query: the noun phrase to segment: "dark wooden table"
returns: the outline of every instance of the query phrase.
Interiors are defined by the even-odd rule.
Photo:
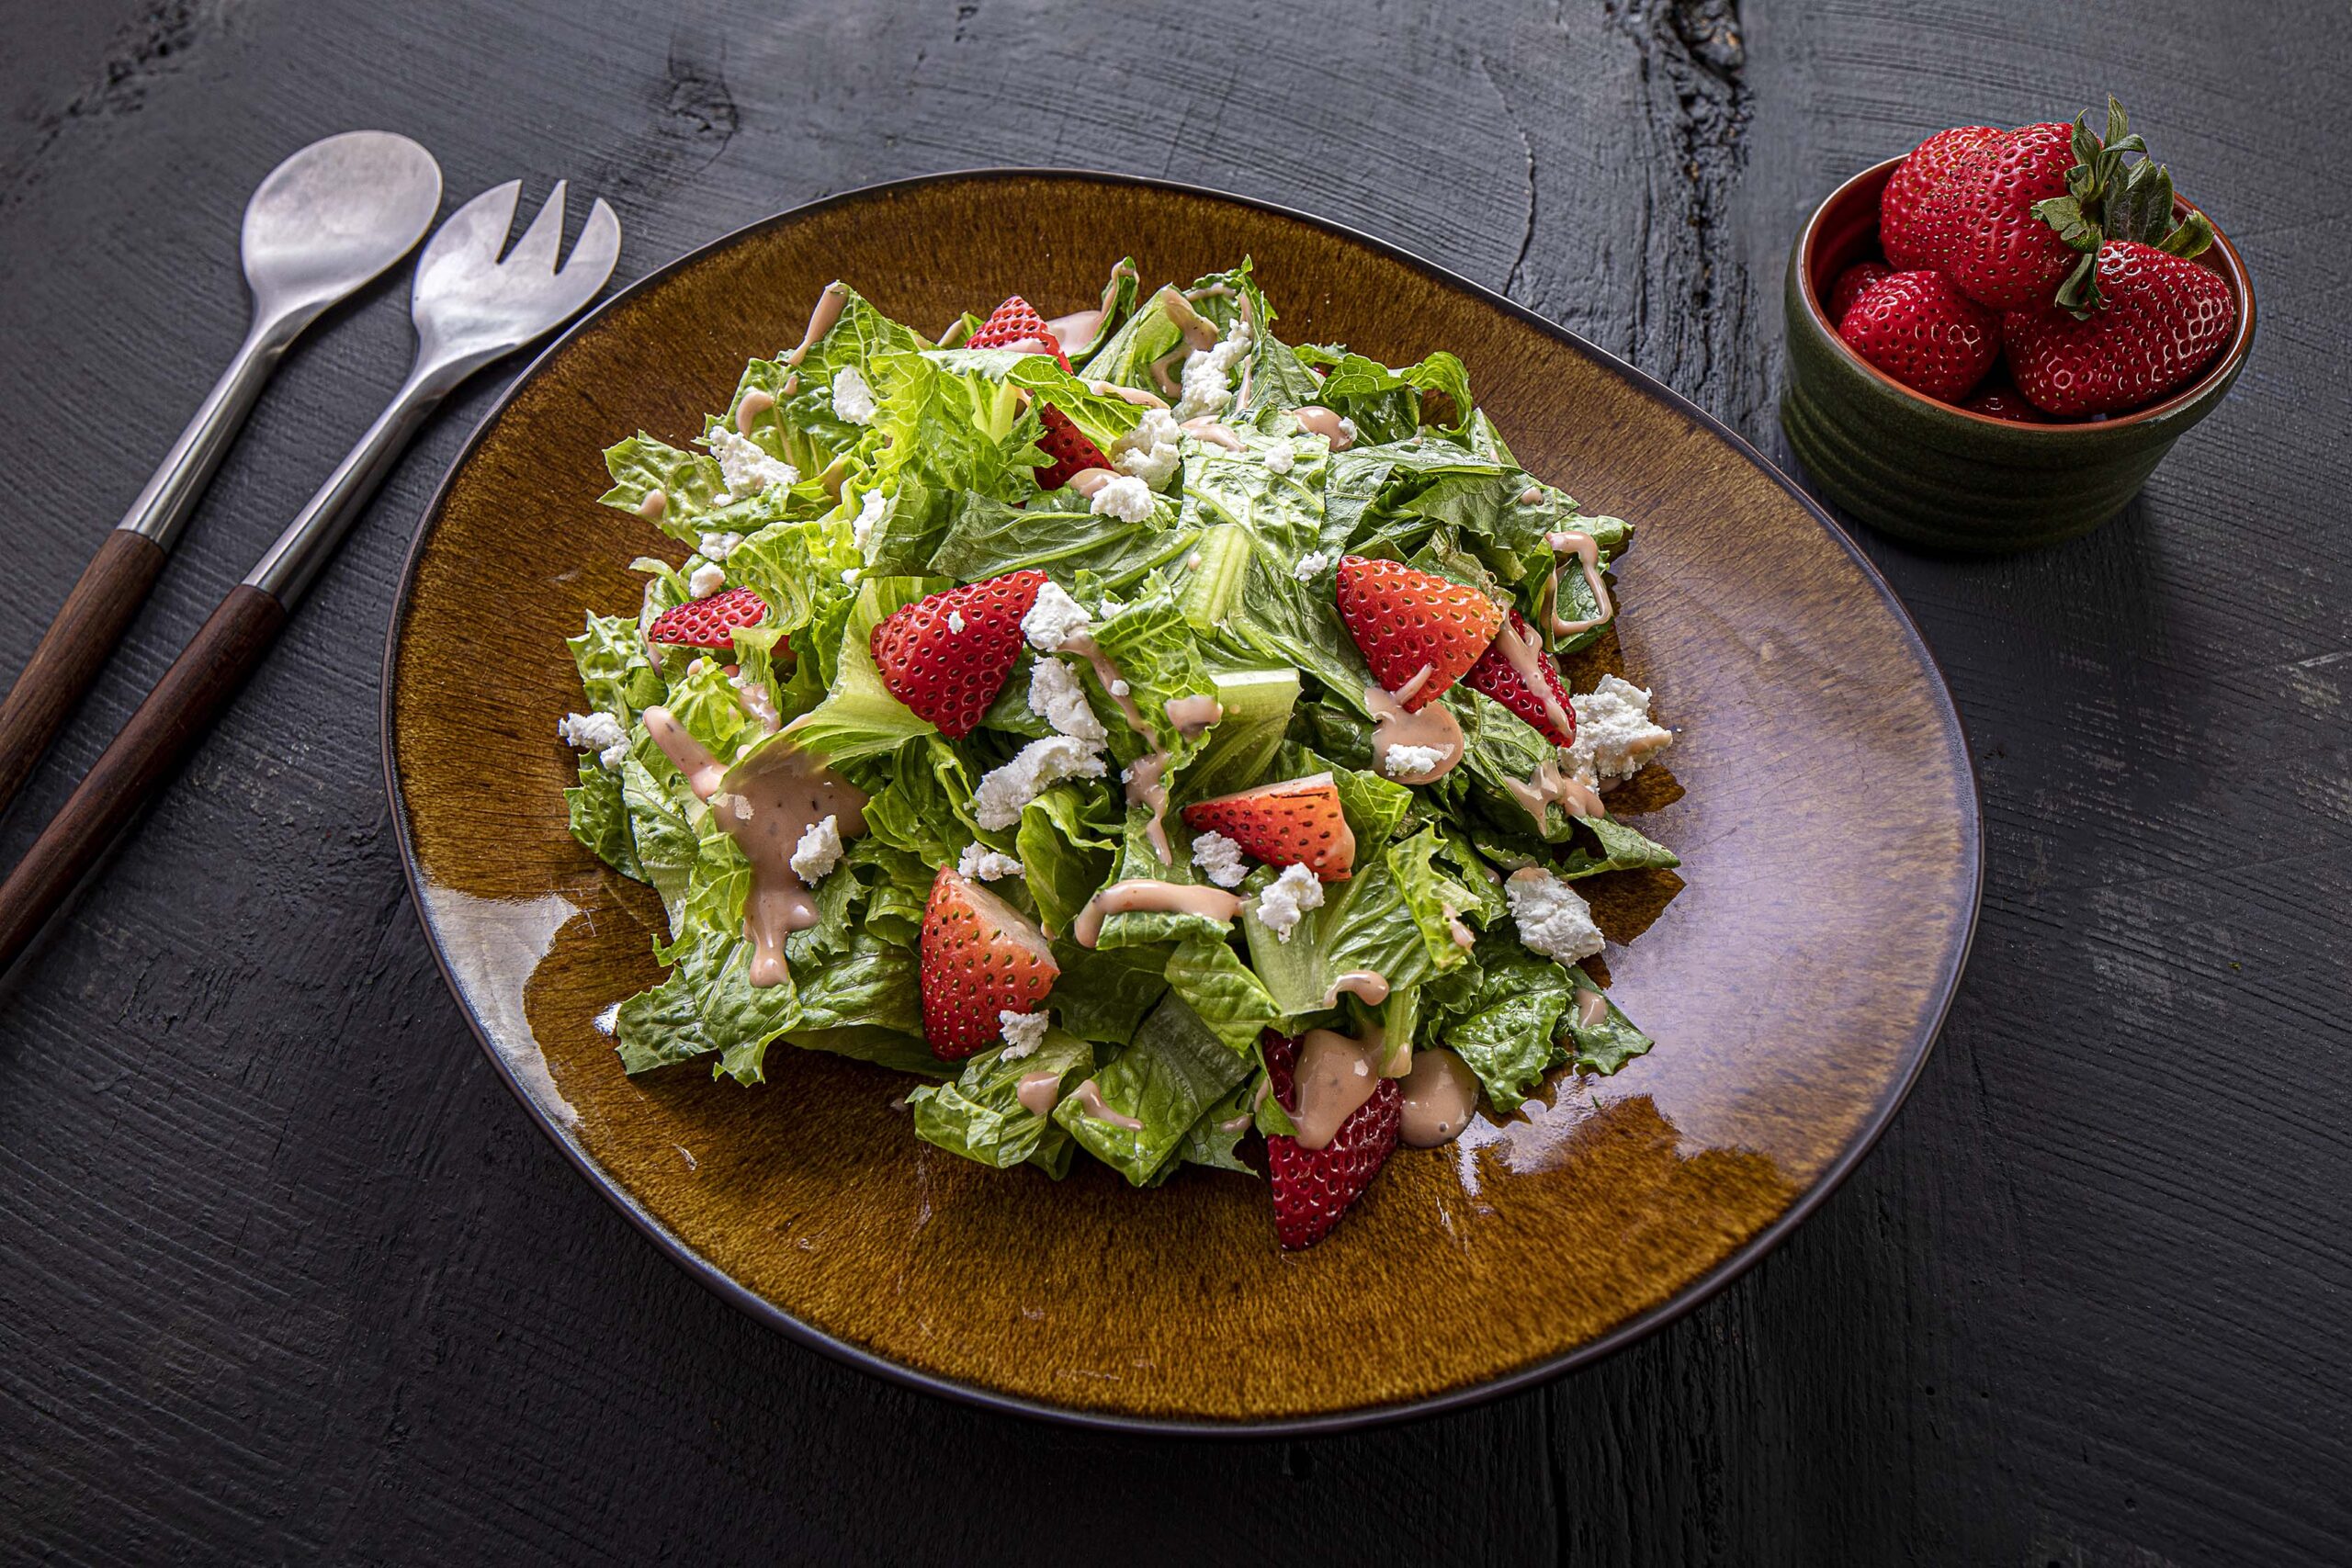
[[[233,243],[244,193],[285,152],[330,130],[377,124],[425,141],[458,197],[511,175],[603,192],[626,223],[623,279],[773,209],[886,177],[984,164],[1069,164],[1183,178],[1292,204],[1368,229],[1519,299],[1655,373],[1776,452],[1782,257],[1801,212],[1842,176],[1944,124],[2062,118],[2111,87],[2247,255],[2264,321],[2245,380],[2113,527],[2045,555],[1958,563],[1863,539],[1924,625],[1973,735],[1991,870],[1974,959],[1938,1053],[1878,1154],[1781,1252],[1699,1313],[1593,1371],[1464,1416],[1325,1442],[1178,1444],[1084,1435],[975,1413],[853,1373],[739,1317],[646,1247],[527,1122],[486,1065],[434,970],[401,879],[379,777],[379,660],[396,571],[428,492],[498,386],[485,378],[429,428],[262,676],[0,1003],[0,1558],[66,1562],[780,1561],[1127,1562],[2341,1562],[2352,1557],[2352,517],[2341,472],[2352,423],[2352,187],[2342,170],[2352,17],[2341,5],[1552,0],[1550,4],[804,5],[792,0],[15,0],[0,53],[0,665],[10,673],[243,330]],[[400,376],[407,335],[399,284],[343,312],[285,367],[96,696],[0,835],[13,857],[206,612],[288,517]]]

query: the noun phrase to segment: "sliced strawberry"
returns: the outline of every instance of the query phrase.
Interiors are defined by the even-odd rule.
[[[1555,664],[1529,624],[1514,606],[1508,609],[1509,630],[1499,634],[1464,677],[1464,683],[1504,705],[1560,747],[1574,744],[1575,716],[1568,693]],[[1551,702],[1531,685],[1508,656],[1505,641],[1514,637],[1528,654],[1550,691]]]
[[[1343,1122],[1322,1150],[1306,1150],[1292,1136],[1276,1134],[1267,1137],[1269,1173],[1278,1239],[1284,1249],[1303,1249],[1326,1236],[1363,1192],[1398,1143],[1403,1096],[1396,1080],[1383,1077],[1372,1096]],[[1296,1113],[1294,1075],[1301,1042],[1268,1031],[1262,1041],[1273,1093],[1286,1111]]]
[[[756,625],[764,620],[770,608],[758,593],[749,587],[740,587],[678,605],[659,615],[645,633],[648,641],[716,650],[731,650],[733,628]]]
[[[1000,1041],[1002,1012],[1029,1013],[1048,996],[1059,974],[1047,940],[1038,926],[1001,898],[949,867],[941,867],[932,886],[921,934],[919,977],[925,1035],[934,1055],[944,1061],[961,1060]]]
[[[1035,476],[1041,491],[1060,489],[1080,472],[1089,468],[1110,468],[1110,458],[1064,414],[1050,404],[1040,403],[1039,412],[1046,429],[1037,445],[1052,461],[1050,467],[1036,470]]]
[[[1018,659],[1023,640],[1020,624],[1046,578],[1042,570],[1027,570],[928,596],[899,609],[874,627],[868,644],[879,673],[893,695],[952,739],[967,735],[995,699]]]
[[[1005,299],[965,344],[972,348],[1008,348],[1052,355],[1066,372],[1071,367],[1052,330],[1026,300],[1017,295]]]
[[[1222,833],[1252,857],[1277,866],[1302,864],[1325,882],[1350,878],[1356,843],[1346,821],[1332,774],[1327,772],[1212,798],[1183,807],[1182,818],[1192,829]]]
[[[1502,607],[1481,592],[1392,561],[1344,557],[1337,573],[1336,597],[1339,614],[1374,677],[1409,712],[1417,712],[1448,690],[1485,652],[1504,623]]]

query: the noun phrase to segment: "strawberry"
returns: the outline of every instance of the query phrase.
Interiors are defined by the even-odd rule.
[[[899,609],[873,628],[868,646],[881,678],[893,695],[952,739],[968,735],[1003,686],[1024,644],[1020,624],[1046,578],[1034,568],[933,594]]]
[[[1933,267],[1937,263],[1925,209],[1928,199],[1972,152],[2002,131],[1994,127],[1968,126],[1939,131],[1921,141],[1894,170],[1883,190],[1881,202],[1880,243],[1894,271]],[[1832,319],[1842,317],[1844,306],[1833,303]]]
[[[1867,289],[1838,324],[1840,334],[1858,355],[1896,380],[1929,397],[1949,401],[1966,394],[1989,371],[2001,351],[1997,316],[1967,297],[1939,272],[1913,271],[1895,274]]]
[[[752,588],[740,587],[680,604],[658,615],[645,634],[648,641],[716,650],[732,649],[732,629],[759,624],[765,619],[770,606]]]
[[[2014,311],[2002,320],[2010,370],[2026,399],[2049,414],[2072,415],[2119,412],[2153,400],[2190,380],[2223,345],[2235,327],[2235,304],[2222,276],[2194,262],[2143,243],[2109,240],[2097,253],[2097,283],[2105,303],[2082,320],[2061,309]]]
[[[1057,338],[1044,320],[1024,299],[1016,295],[1004,300],[964,345],[972,348],[1010,348],[1052,355],[1065,371],[1072,368]]]
[[[1336,578],[1336,607],[1373,675],[1409,712],[1417,712],[1448,690],[1484,653],[1503,624],[1502,607],[1479,592],[1395,562],[1351,556],[1342,558]]]
[[[2079,260],[2056,230],[2036,214],[2037,204],[2068,195],[2070,171],[2077,165],[2072,126],[2044,122],[1989,137],[1963,157],[1940,186],[1930,192],[1921,215],[1924,250],[1970,298],[1996,310],[2047,302]]]
[[[1558,746],[1570,746],[1575,739],[1575,716],[1568,694],[1556,667],[1530,626],[1515,607],[1506,607],[1510,629],[1498,635],[1464,677],[1465,684],[1501,704]],[[1550,691],[1552,702],[1547,704],[1543,694],[1534,691],[1505,653],[1505,639],[1515,636],[1528,651]]]
[[[1897,269],[1883,263],[1864,261],[1847,267],[1836,279],[1827,301],[1827,315],[1833,323],[1842,320],[1847,310],[1859,296],[1876,283],[1893,275]]]
[[[2025,399],[2011,384],[1995,384],[1979,391],[1961,405],[1965,410],[1990,417],[2016,423],[2048,423],[2048,417]]]
[[[1064,414],[1051,404],[1039,403],[1039,412],[1046,430],[1037,442],[1040,448],[1052,461],[1049,467],[1035,471],[1035,479],[1041,491],[1054,491],[1069,483],[1078,473],[1089,468],[1110,468],[1110,458]]]
[[[1290,1135],[1275,1134],[1267,1138],[1269,1176],[1278,1239],[1284,1249],[1304,1249],[1328,1235],[1369,1185],[1398,1143],[1403,1096],[1396,1079],[1382,1078],[1372,1096],[1342,1122],[1324,1149],[1309,1151]],[[1262,1041],[1273,1094],[1287,1111],[1295,1112],[1295,1073],[1300,1041],[1268,1031]]]
[[[1001,1036],[1001,1012],[1030,1013],[1048,996],[1059,974],[1047,941],[1037,925],[1001,898],[944,865],[937,872],[928,900],[920,939],[919,981],[925,1036],[935,1056],[947,1061],[961,1060],[996,1043]]]
[[[1216,831],[1232,840],[1248,854],[1273,865],[1302,864],[1325,882],[1350,878],[1356,843],[1345,818],[1332,774],[1327,772],[1212,798],[1184,807],[1181,815],[1186,825],[1199,831]]]

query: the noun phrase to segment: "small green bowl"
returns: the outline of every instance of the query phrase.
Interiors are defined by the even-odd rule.
[[[1998,551],[2046,545],[2084,534],[2110,519],[2134,496],[2178,436],[2219,404],[2245,362],[2255,331],[2255,299],[2244,262],[2221,232],[2200,260],[2226,280],[2237,307],[2235,330],[2222,351],[2197,379],[2160,402],[2120,415],[2074,423],[2027,424],[1980,415],[1917,393],[1867,363],[1843,342],[1821,303],[1842,269],[1876,254],[1881,191],[1901,159],[1891,159],[1850,178],[1820,204],[1802,229],[1792,252],[1784,294],[1791,378],[1781,403],[1781,420],[1792,446],[1819,491],[1858,519],[1905,540],[1950,550]]]

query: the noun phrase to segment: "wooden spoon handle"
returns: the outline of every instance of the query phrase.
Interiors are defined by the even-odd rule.
[[[0,707],[0,810],[14,798],[145,600],[165,559],[165,550],[154,541],[127,528],[110,529]]]
[[[243,584],[232,590],[151,693],[0,887],[0,972],[14,962],[93,863],[240,689],[287,622],[288,611],[266,592]]]

